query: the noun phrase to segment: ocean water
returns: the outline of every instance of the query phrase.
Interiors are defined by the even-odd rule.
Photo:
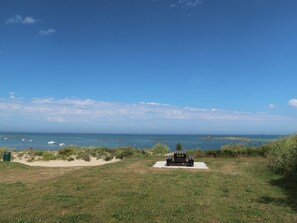
[[[50,133],[0,133],[0,147],[5,147],[15,149],[17,150],[30,148],[38,150],[54,150],[62,148],[64,147],[58,145],[62,143],[66,145],[88,146],[93,146],[114,148],[119,147],[132,146],[140,149],[149,148],[158,143],[169,145],[171,151],[175,150],[176,143],[180,143],[183,145],[183,149],[199,149],[203,150],[214,149],[220,149],[222,145],[231,144],[241,144],[253,146],[257,146],[277,139],[284,136],[276,135],[236,135],[236,137],[247,138],[250,140],[241,140],[238,138],[230,138],[235,135],[211,135],[211,138],[207,135],[158,135],[136,134],[96,134]],[[54,144],[48,144],[49,141],[54,141]]]

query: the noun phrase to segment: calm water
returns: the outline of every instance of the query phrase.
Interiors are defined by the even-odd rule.
[[[0,147],[5,147],[17,149],[25,149],[32,148],[38,150],[54,150],[64,147],[57,144],[64,143],[65,145],[92,146],[101,146],[113,148],[116,147],[132,146],[140,149],[149,148],[158,143],[167,144],[170,148],[170,150],[175,150],[176,143],[181,143],[184,149],[200,149],[204,150],[209,149],[219,149],[222,145],[229,144],[241,144],[257,146],[277,139],[282,136],[276,135],[241,135],[237,137],[245,137],[251,140],[226,139],[223,135],[216,136],[212,135],[213,139],[209,139],[206,135],[164,135],[118,134],[80,134],[58,133],[0,133]],[[55,144],[48,144],[49,141],[55,141]]]

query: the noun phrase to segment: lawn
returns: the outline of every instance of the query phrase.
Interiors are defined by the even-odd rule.
[[[120,162],[96,167],[72,168],[52,168],[30,167],[14,163],[0,163],[0,222],[26,223],[33,222],[150,222],[297,222],[297,184],[292,181],[288,181],[269,171],[266,158],[204,158],[199,160],[207,163],[209,170],[157,169],[152,167],[155,162],[165,158],[151,157],[126,159]]]

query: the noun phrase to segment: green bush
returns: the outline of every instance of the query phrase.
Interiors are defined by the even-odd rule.
[[[201,158],[205,157],[205,155],[204,151],[200,150],[193,150],[192,154],[188,154],[191,155],[194,157],[192,158]]]
[[[83,159],[84,161],[89,162],[91,161],[91,157],[90,154],[86,153],[85,155],[84,153]]]
[[[267,144],[263,146],[265,151],[267,151],[267,155],[269,162],[270,167],[275,171],[284,175],[289,176],[297,176],[297,135],[294,135],[289,137],[285,137],[269,144]]]
[[[107,156],[103,159],[106,161],[109,161],[113,159],[113,156],[111,155]]]
[[[18,158],[22,158],[24,154],[24,152],[19,152],[17,155]]]
[[[244,156],[242,157],[255,156],[263,156],[266,154],[263,148],[250,147],[240,144],[236,144],[234,145],[225,145],[221,148],[220,152],[220,156],[229,157],[237,157]]]
[[[69,147],[64,148],[58,151],[59,155],[68,157],[72,155],[75,155],[75,151],[77,148],[73,146],[69,146]]]
[[[0,160],[2,160],[4,153],[6,150],[5,148],[0,148]]]
[[[122,159],[130,157],[133,157],[135,153],[135,149],[129,148],[121,148],[123,149],[118,149],[116,154],[116,158],[118,159]]]
[[[224,145],[221,149],[221,154],[222,156],[233,157],[242,156],[247,155],[247,152],[248,148],[246,146],[238,144],[234,145]]]
[[[29,162],[34,162],[35,161],[35,157],[33,156],[30,157],[26,160]]]
[[[181,143],[177,143],[176,145],[176,149],[177,151],[181,151],[182,149],[182,144]]]
[[[56,160],[57,158],[57,156],[52,152],[44,152],[43,155],[42,159],[46,161],[52,160]]]
[[[159,154],[164,154],[168,153],[169,149],[170,148],[166,145],[161,144],[157,144],[153,146],[152,151],[152,152],[154,155]]]
[[[222,146],[222,148],[218,150],[204,150],[206,151],[196,150],[192,151],[191,154],[194,158],[205,157],[241,157],[260,156],[265,156],[267,153],[267,149],[263,148],[250,147],[240,144],[237,144],[233,145],[226,145]]]
[[[43,156],[45,152],[46,151],[35,151],[32,153],[36,156]]]
[[[221,150],[208,150],[204,152],[205,156],[208,157],[219,157],[221,154]]]
[[[71,162],[69,161],[74,161],[74,158],[73,157],[69,157],[68,156],[67,161]]]

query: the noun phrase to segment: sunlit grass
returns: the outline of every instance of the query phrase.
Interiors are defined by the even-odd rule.
[[[293,181],[288,184],[284,183],[281,176],[274,174],[268,169],[267,160],[263,158],[205,158],[198,160],[207,162],[210,170],[173,170],[152,168],[152,164],[164,157],[148,157],[144,158],[130,158],[117,163],[97,167],[75,168],[52,168],[28,167],[20,164],[1,162],[0,167],[0,189],[1,196],[0,205],[2,209],[0,217],[0,222],[153,222],[186,222],[297,222],[297,215],[296,200],[297,195],[293,188],[297,188]]]

